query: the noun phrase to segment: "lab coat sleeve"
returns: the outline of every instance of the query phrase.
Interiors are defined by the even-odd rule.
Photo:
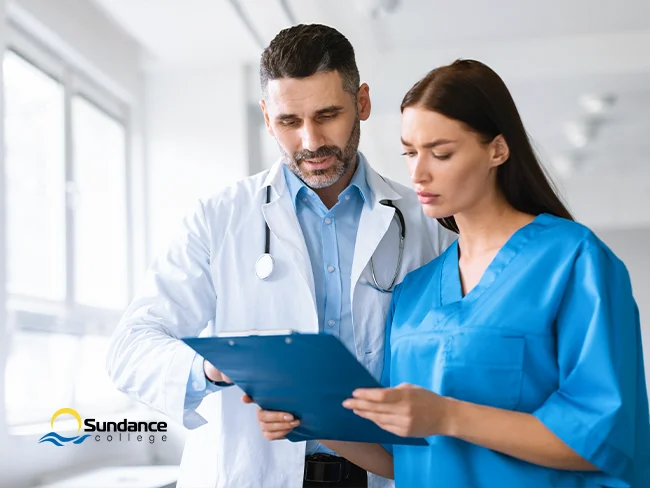
[[[207,381],[203,367],[204,359],[201,355],[196,354],[192,363],[189,376],[186,387],[186,398],[185,409],[196,409],[205,395],[217,391],[221,388],[220,387]]]
[[[629,276],[625,267],[604,244],[594,237],[583,243],[575,260],[556,320],[559,387],[534,414],[545,426],[582,457],[599,468],[602,472],[585,472],[583,476],[596,484],[607,486],[625,486],[633,476],[632,467],[635,454],[635,424],[638,389],[638,375],[644,375],[640,350],[640,326],[638,310],[633,298]]]
[[[166,252],[153,262],[146,275],[140,290],[126,311],[111,339],[107,359],[107,372],[117,388],[132,398],[145,404],[190,428],[196,428],[206,422],[195,410],[202,398],[217,387],[195,388],[193,395],[188,395],[188,386],[191,382],[192,367],[202,362],[191,348],[179,339],[187,337],[197,337],[215,316],[216,306],[216,295],[210,272],[210,235],[201,203],[184,219],[180,230],[172,240]]]

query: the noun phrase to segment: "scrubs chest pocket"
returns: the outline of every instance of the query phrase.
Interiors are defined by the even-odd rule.
[[[440,394],[460,400],[510,410],[516,409],[520,402],[525,344],[525,338],[502,335],[501,331],[487,330],[467,330],[448,336],[445,340],[445,350],[440,380]]]

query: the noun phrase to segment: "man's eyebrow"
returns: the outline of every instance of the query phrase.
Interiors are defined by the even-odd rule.
[[[326,107],[315,112],[316,116],[334,112],[340,112],[344,110],[343,106],[332,105],[328,107]]]
[[[279,121],[293,119],[298,118],[296,114],[279,114],[276,118],[276,120],[281,120]]]
[[[316,111],[314,114],[316,117],[321,115],[333,113],[338,113],[344,110],[344,106],[333,105],[325,107]],[[289,113],[279,114],[275,119],[279,121],[290,120],[299,118],[297,114]]]

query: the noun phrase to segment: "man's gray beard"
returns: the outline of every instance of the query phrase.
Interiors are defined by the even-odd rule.
[[[290,157],[279,145],[280,150],[283,155],[285,163],[289,169],[309,187],[315,189],[319,189],[326,188],[336,183],[356,162],[357,155],[360,138],[360,120],[357,116],[350,136],[343,151],[338,147],[324,146],[314,151],[302,151]],[[304,174],[301,168],[300,162],[309,159],[316,159],[332,155],[336,156],[336,161],[333,166],[325,170],[319,170],[313,171],[308,174]]]

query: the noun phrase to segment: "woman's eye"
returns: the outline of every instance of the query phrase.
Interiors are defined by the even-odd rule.
[[[417,153],[412,151],[406,151],[401,154],[401,155],[407,157],[411,158],[416,156]]]
[[[452,155],[450,154],[434,154],[434,157],[439,160],[443,160],[442,161],[450,159]]]

